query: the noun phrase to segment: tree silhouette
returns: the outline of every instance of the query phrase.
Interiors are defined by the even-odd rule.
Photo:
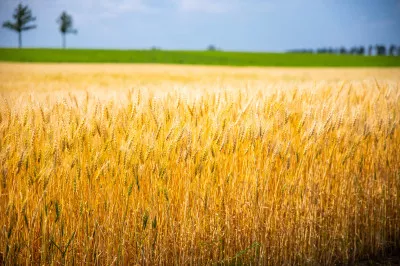
[[[394,56],[396,51],[396,46],[395,45],[391,45],[389,49],[389,55]]]
[[[10,21],[6,21],[3,23],[3,27],[17,32],[18,34],[18,44],[20,49],[22,46],[22,31],[26,31],[37,28],[36,27],[36,25],[27,25],[31,22],[35,21],[37,19],[36,18],[32,16],[32,13],[28,6],[24,6],[20,3],[15,10],[13,16],[13,17],[15,21],[14,23]]]
[[[349,54],[354,54],[355,55],[360,54],[359,49],[358,47],[352,47],[350,50]]]
[[[71,33],[76,34],[77,32],[77,30],[73,28],[73,21],[72,16],[67,13],[64,11],[63,11],[57,21],[57,22],[60,26],[59,29],[62,35],[62,45],[65,50],[66,46],[66,34]]]
[[[382,56],[386,55],[386,47],[383,45],[376,45],[377,55],[384,55]]]
[[[211,44],[211,46],[210,44],[207,48],[208,51],[217,51],[218,50],[216,46]]]

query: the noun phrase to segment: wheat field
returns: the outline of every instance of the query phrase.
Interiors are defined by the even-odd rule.
[[[387,248],[400,247],[400,69],[246,68],[147,65],[80,65],[22,64],[0,63],[0,151],[1,172],[0,199],[0,260],[6,264],[56,265],[60,264],[137,265],[330,265],[338,263],[353,263],[361,259],[382,254]]]

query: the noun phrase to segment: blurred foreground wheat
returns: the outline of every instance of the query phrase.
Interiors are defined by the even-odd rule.
[[[261,80],[253,87],[221,83],[219,89],[201,91],[200,87],[207,85],[207,79],[198,87],[191,83],[182,86],[182,92],[173,87],[179,83],[163,78],[163,93],[153,94],[149,88],[119,88],[103,91],[106,96],[112,93],[118,98],[102,99],[92,90],[73,91],[53,82],[54,91],[43,95],[39,94],[50,81],[32,79],[30,91],[25,88],[6,90],[21,80],[3,75],[0,117],[0,161],[1,165],[0,208],[0,256],[6,263],[31,264],[74,263],[109,264],[237,264],[328,264],[352,262],[367,255],[377,254],[389,246],[399,247],[400,241],[400,90],[397,84],[383,81],[326,83],[321,85],[261,87]]]

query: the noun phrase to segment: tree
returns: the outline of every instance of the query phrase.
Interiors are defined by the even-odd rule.
[[[77,30],[73,28],[73,21],[72,16],[67,13],[64,11],[63,11],[57,21],[57,22],[60,26],[59,29],[61,33],[62,37],[62,45],[65,50],[66,46],[66,34],[72,33],[73,34],[77,34]]]
[[[389,54],[390,56],[394,56],[395,55],[396,47],[395,45],[391,45],[389,49]]]
[[[218,49],[213,45],[209,45],[207,48],[208,51],[215,51]]]
[[[372,45],[369,45],[368,51],[368,55],[371,56],[372,54],[373,49]]]
[[[3,23],[3,27],[17,32],[18,34],[18,44],[20,49],[22,46],[22,31],[26,31],[37,28],[36,27],[36,25],[27,25],[31,22],[35,21],[37,19],[36,18],[32,16],[32,13],[28,6],[24,6],[20,3],[15,10],[13,16],[13,17],[15,21],[14,23],[10,21],[6,21]]]
[[[358,52],[359,55],[364,55],[365,53],[365,47],[364,46],[360,46]]]
[[[377,55],[384,55],[382,56],[386,55],[386,47],[383,45],[376,45]]]
[[[352,47],[349,52],[349,54],[358,54],[359,50],[358,51],[358,47]]]
[[[319,48],[318,50],[317,48],[317,53],[321,54],[325,54],[329,51],[325,48]]]

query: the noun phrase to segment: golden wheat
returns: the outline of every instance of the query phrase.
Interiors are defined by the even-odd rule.
[[[400,243],[400,111],[399,69],[337,70],[259,69],[147,66],[69,66],[0,64],[0,91],[2,95],[0,117],[0,160],[1,164],[0,209],[0,257],[6,263],[29,264],[167,264],[232,264],[239,263],[267,265],[296,264],[328,264],[353,262],[367,255],[376,255],[389,246],[398,247]]]

